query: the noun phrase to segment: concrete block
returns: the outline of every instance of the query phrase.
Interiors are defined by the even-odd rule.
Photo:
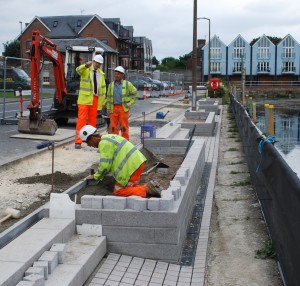
[[[81,207],[77,207],[79,208],[76,208],[76,225],[80,225],[85,223],[90,224],[102,224],[102,212],[101,210],[89,209],[82,209]]]
[[[17,286],[35,286],[35,282],[31,281],[21,281],[17,284],[15,285]]]
[[[34,274],[42,276],[45,278],[44,275],[44,270],[43,268],[33,267],[29,267],[25,272],[25,276],[30,276],[28,275]]]
[[[58,218],[63,219],[61,218],[70,219],[74,219],[75,221],[75,203],[71,200],[69,195],[68,194],[60,193],[52,193],[50,194],[49,213],[49,218]]]
[[[93,195],[85,195],[81,197],[81,207],[84,208],[92,208],[92,201],[94,197]]]
[[[81,235],[94,236],[102,236],[103,231],[102,230],[102,225],[88,224],[84,224],[80,225],[77,225],[77,234]]]
[[[134,201],[138,198],[140,198],[140,196],[129,196],[131,197],[127,197],[127,199],[126,204],[127,202],[126,208],[130,209],[134,209]]]
[[[180,230],[181,226],[179,225],[178,224],[178,228],[156,228],[155,231],[155,243],[160,244],[178,244],[179,242],[179,238]],[[181,227],[185,227],[187,226],[183,226]]]
[[[171,199],[171,197],[169,198],[161,198],[160,201],[160,211],[171,211],[173,208],[174,204],[174,200],[173,195]]]
[[[159,211],[160,205],[160,199],[158,198],[149,198],[148,201],[148,210],[153,211]]]
[[[54,269],[57,267],[58,263],[58,253],[56,252],[45,251],[38,260],[41,261],[47,261],[48,263],[48,272],[49,274],[53,273]]]
[[[177,217],[175,213],[169,212],[162,213],[153,211],[149,212],[141,212],[137,215],[136,211],[131,211],[127,209],[126,211],[102,211],[102,220],[103,230],[105,226],[114,226],[119,227],[120,225],[124,227],[173,227],[177,225]]]
[[[107,196],[103,198],[103,209],[108,209],[121,210],[125,210],[126,206],[126,197],[111,196]]]
[[[44,286],[45,284],[44,276],[34,274],[30,274],[30,275],[24,277],[23,280],[26,281],[34,282],[33,286]]]
[[[175,201],[176,201],[180,198],[181,194],[181,188],[175,187],[169,187],[168,190],[169,192],[170,190],[173,196]]]
[[[107,227],[103,227],[103,234],[107,239],[107,241],[112,242],[134,243],[142,243],[151,244],[155,242],[154,237],[154,228],[140,227],[115,227],[105,226]]]
[[[59,253],[58,254],[58,263],[61,264],[63,263],[65,256],[66,248],[66,244],[60,243],[55,243],[55,245],[54,243],[50,249],[50,251],[55,252]]]
[[[103,207],[103,196],[94,196],[94,198],[92,200],[92,204],[91,208],[94,209],[102,209]]]
[[[181,247],[175,244],[154,244],[134,243],[130,243],[108,242],[107,244],[108,248],[108,252],[117,253],[121,253],[125,255],[140,257],[146,257],[149,259],[161,260],[166,262],[170,262],[177,263],[180,255]]]
[[[46,261],[36,261],[33,263],[33,267],[37,267],[42,268],[44,272],[44,277],[46,281],[48,278],[48,262]]]
[[[133,203],[133,209],[137,211],[146,211],[147,209],[147,205],[148,199],[144,198],[139,197],[141,198],[136,198]]]
[[[47,280],[46,285],[84,285],[86,281],[92,273],[96,267],[102,259],[106,252],[106,237],[85,236],[79,235],[74,235],[67,243],[65,260],[63,264],[58,265],[53,275],[49,275],[49,279]]]

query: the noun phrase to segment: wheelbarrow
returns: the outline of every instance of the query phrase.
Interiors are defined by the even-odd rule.
[[[166,116],[168,112],[169,114],[169,111],[165,112],[167,113],[159,112],[157,112],[156,115],[156,119],[164,119]]]

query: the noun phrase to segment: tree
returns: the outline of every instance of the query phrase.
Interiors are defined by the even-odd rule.
[[[3,54],[4,56],[15,57],[20,58],[20,42],[17,40],[13,40],[15,41],[5,42],[7,43],[3,44],[4,48],[4,52]]]
[[[283,39],[281,38],[269,36],[266,37],[275,45],[276,45]],[[262,37],[257,37],[259,38],[255,38],[250,42],[250,46],[253,46],[257,40],[258,40]]]
[[[152,59],[152,64],[158,66],[160,64],[158,60],[157,60],[155,56],[153,56]]]

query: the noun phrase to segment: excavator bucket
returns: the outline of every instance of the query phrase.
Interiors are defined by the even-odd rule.
[[[54,135],[58,127],[54,119],[33,120],[25,117],[20,117],[18,123],[18,131],[21,133],[33,134],[48,135]]]

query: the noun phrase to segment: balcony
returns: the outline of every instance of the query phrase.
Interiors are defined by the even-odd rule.
[[[284,59],[295,59],[295,52],[291,52],[287,53],[281,53],[281,58]]]
[[[262,67],[259,68],[258,66],[257,71],[257,73],[262,74],[266,74],[270,73],[270,68],[266,68]]]
[[[282,69],[282,73],[287,74],[292,74],[296,72],[296,67],[283,67]]]
[[[267,52],[269,53],[257,53],[257,59],[260,60],[270,60],[271,56],[271,53]]]
[[[233,68],[232,70],[232,73],[236,74],[240,74],[242,69],[241,68],[241,67],[237,68]]]

